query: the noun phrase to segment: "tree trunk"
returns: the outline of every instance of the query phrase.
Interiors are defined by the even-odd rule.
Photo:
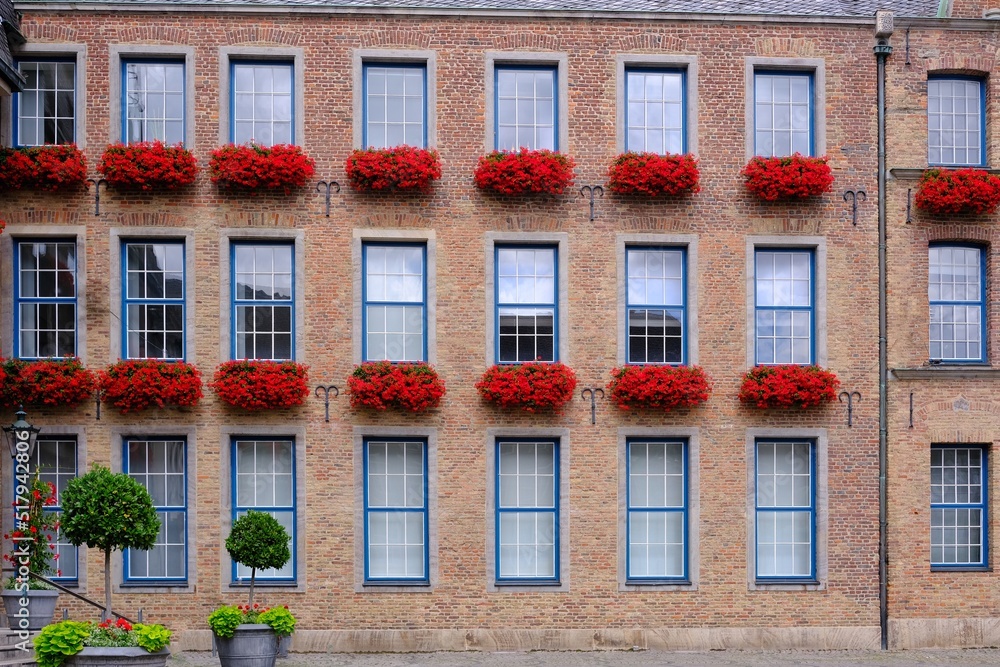
[[[109,549],[104,552],[105,590],[105,620],[110,620],[112,616],[111,576],[110,566],[111,554],[111,550]]]
[[[255,576],[256,568],[252,568],[251,573],[250,585],[249,600],[249,605],[252,609],[253,605],[254,589]]]

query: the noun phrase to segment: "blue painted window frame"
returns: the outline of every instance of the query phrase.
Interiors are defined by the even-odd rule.
[[[230,442],[231,491],[232,522],[251,509],[273,515],[278,512],[290,514],[292,528],[289,532],[289,549],[291,553],[290,563],[292,575],[287,577],[267,576],[258,571],[254,582],[296,583],[298,570],[297,554],[298,532],[297,481],[296,438],[286,436],[250,436],[232,436]],[[289,443],[291,458],[291,506],[285,506],[256,506],[242,505],[238,504],[237,483],[237,453],[238,443],[253,442]],[[235,584],[249,583],[250,577],[238,577],[238,564],[231,560],[231,581]]]
[[[138,239],[122,240],[120,251],[122,288],[121,287],[122,340],[121,347],[123,359],[159,359],[171,361],[185,360],[186,356],[187,277],[186,268],[186,248],[183,240]],[[160,298],[133,298],[128,296],[128,283],[130,268],[128,257],[129,246],[147,246],[149,245],[175,246],[181,248],[181,269],[182,295],[178,298],[169,298],[165,296]],[[134,356],[130,355],[129,338],[131,333],[129,311],[130,306],[181,306],[181,356],[148,357],[140,355]],[[166,353],[166,343],[162,349]],[[167,274],[165,268],[161,273]]]
[[[927,114],[928,128],[928,165],[951,166],[958,167],[962,166],[983,167],[987,166],[986,119],[986,98],[987,92],[985,80],[981,77],[964,75],[954,75],[932,74],[928,76],[928,110]],[[930,106],[930,82],[935,80],[968,81],[977,82],[979,86],[978,125],[979,139],[979,162],[964,162],[930,161],[930,119],[931,115]]]
[[[44,511],[60,514],[62,510],[59,500],[59,477],[73,479],[79,476],[78,451],[78,441],[76,435],[44,435],[38,434],[35,449],[32,454],[29,471],[32,476],[38,469],[42,481],[47,481],[55,485],[57,490],[57,501],[55,505],[47,506]],[[79,579],[79,566],[78,547],[74,546],[63,540],[57,529],[53,543],[56,547],[56,553],[59,557],[52,564],[55,574],[48,575],[50,579],[70,585],[76,584]],[[60,471],[46,472],[45,468],[41,468],[41,451],[46,443],[72,443],[72,462],[73,472],[70,476]],[[74,576],[59,574],[63,564],[72,557]],[[56,459],[60,458],[57,448]],[[16,487],[16,469],[14,472]]]
[[[639,73],[645,74],[680,75],[681,94],[680,103],[681,110],[680,143],[679,150],[673,151],[666,150],[666,142],[664,142],[664,150],[658,153],[662,155],[673,154],[685,154],[688,150],[688,118],[687,101],[688,97],[687,82],[687,72],[686,68],[666,67],[627,66],[625,70],[625,127],[624,138],[626,151],[649,152],[645,145],[641,147],[633,146],[630,137],[630,132],[633,128],[632,124],[631,99],[631,75]],[[644,124],[635,127],[645,130],[648,126]],[[659,103],[663,103],[662,96]]]
[[[688,281],[687,248],[676,246],[646,246],[630,245],[625,247],[626,271],[625,304],[626,348],[627,364],[656,365],[683,365],[687,363],[688,357],[688,310],[687,306],[688,296]],[[632,268],[631,257],[631,252],[666,252],[679,254],[681,263],[681,295],[680,302],[676,304],[658,303],[633,303],[630,298],[631,292],[629,285],[632,276],[631,272]],[[679,310],[681,314],[681,354],[679,360],[657,362],[653,361],[641,361],[633,360],[632,340],[630,320],[630,314],[633,309],[640,310]],[[664,359],[666,356],[664,346]]]
[[[382,361],[386,359],[369,358],[368,332],[369,324],[368,310],[369,306],[406,307],[421,307],[422,348],[420,360],[410,360],[409,363],[428,360],[428,283],[427,242],[387,242],[365,241],[362,245],[362,358],[366,361]],[[422,264],[422,294],[420,302],[409,301],[369,300],[368,273],[368,250],[375,247],[390,248],[420,248]],[[407,363],[403,360],[389,360],[395,363]]]
[[[426,63],[387,61],[365,61],[362,65],[363,72],[362,79],[362,102],[363,106],[362,115],[362,142],[364,147],[385,148],[390,148],[400,145],[412,145],[419,148],[426,148],[428,140],[428,78],[427,67]],[[421,143],[417,145],[405,143],[405,129],[404,132],[404,142],[396,144],[388,142],[384,145],[374,145],[370,142],[369,115],[369,71],[372,68],[419,70],[422,74],[421,125]],[[387,119],[386,124],[390,124]]]
[[[981,445],[953,444],[933,444],[931,448],[931,496],[930,500],[931,520],[931,531],[930,542],[931,548],[930,563],[933,570],[975,569],[979,570],[987,568],[989,561],[989,512],[988,481],[989,477],[988,458],[988,448]],[[934,525],[934,513],[941,510],[948,511],[978,510],[980,514],[980,557],[978,561],[960,562],[956,559],[953,563],[943,559],[934,561],[935,530]],[[943,452],[951,450],[957,454],[959,450],[978,451],[980,456],[979,466],[980,502],[956,502],[945,502],[941,500],[935,503],[934,492],[934,482],[935,452],[942,452],[941,463],[945,464]],[[956,475],[956,487],[958,483]]]
[[[428,441],[426,437],[381,437],[373,436],[364,438],[363,481],[364,485],[364,577],[366,583],[384,585],[429,584],[429,562],[430,558],[429,539]],[[372,514],[391,514],[394,513],[420,514],[423,530],[423,570],[420,576],[375,576],[371,574],[370,561],[371,547],[370,522]],[[418,443],[421,447],[422,505],[415,507],[386,505],[373,507],[370,498],[370,446],[374,443]]]
[[[554,65],[541,65],[527,64],[523,65],[499,64],[494,67],[494,130],[493,142],[495,149],[516,152],[522,147],[536,150],[544,148],[557,152],[561,150],[560,144],[559,89],[559,78],[558,67]],[[553,145],[549,147],[522,144],[518,146],[500,147],[500,87],[499,80],[501,73],[510,71],[530,71],[540,73],[546,72],[551,74],[553,95],[552,104]],[[538,126],[537,122],[533,125]]]
[[[182,95],[181,145],[186,143],[188,122],[187,113],[187,75],[188,77],[187,66],[183,59],[165,58],[122,58],[121,63],[121,69],[120,73],[121,81],[121,141],[126,144],[155,140],[151,137],[132,138],[129,133],[128,97],[129,93],[128,70],[128,65],[175,65],[181,67],[182,81],[181,91]],[[171,144],[178,143],[164,139],[164,143]]]
[[[230,108],[229,123],[229,141],[233,143],[246,144],[251,140],[236,140],[236,126],[237,122],[236,113],[236,69],[241,66],[250,67],[258,66],[277,67],[285,67],[289,70],[290,80],[290,90],[289,95],[290,101],[289,142],[278,142],[262,143],[253,138],[254,142],[262,146],[269,147],[278,143],[285,143],[294,145],[296,142],[295,129],[297,108],[295,104],[296,90],[296,73],[293,61],[235,58],[230,60],[229,67],[230,80],[229,101]],[[273,125],[274,119],[269,120]]]
[[[231,287],[230,298],[231,302],[230,307],[231,324],[230,328],[231,359],[265,359],[264,357],[242,357],[237,354],[238,349],[237,338],[238,333],[237,316],[239,307],[247,307],[285,305],[290,306],[290,353],[288,357],[270,357],[266,359],[283,361],[296,359],[296,268],[295,243],[291,241],[235,241],[230,242],[230,283]],[[290,294],[288,299],[254,299],[240,298],[237,292],[237,249],[248,247],[287,247],[290,252]]]
[[[807,78],[809,84],[808,143],[808,156],[815,156],[816,148],[815,72],[810,70],[789,70],[755,69],[753,74],[754,98],[753,121],[754,141],[754,154],[765,157],[786,157],[797,152],[793,150],[787,155],[778,155],[774,153],[773,148],[770,154],[763,154],[758,146],[757,133],[758,135],[757,108],[759,102],[757,88],[759,76],[776,76],[799,77]]]
[[[77,130],[77,114],[79,94],[77,83],[78,66],[75,58],[59,57],[23,57],[15,60],[15,65],[20,73],[22,64],[54,63],[59,64],[72,64],[74,68],[73,77],[73,132],[68,141],[60,142],[46,142],[65,144],[76,142]],[[12,124],[12,145],[16,147],[34,146],[43,144],[21,144],[21,107],[23,91],[13,95]],[[59,106],[58,97],[60,89],[56,88],[56,105]],[[56,130],[56,136],[58,140],[58,130]],[[50,116],[43,116],[44,119]]]
[[[556,438],[542,437],[538,438],[526,437],[496,437],[494,448],[495,475],[494,484],[494,510],[495,514],[494,557],[495,585],[525,584],[559,585],[561,576],[560,544],[560,440]],[[501,520],[504,515],[517,513],[548,514],[553,515],[553,577],[532,576],[501,576]],[[552,506],[514,507],[504,507],[501,503],[501,446],[505,444],[522,444],[552,444],[553,473]]]
[[[184,528],[184,557],[183,562],[184,572],[183,576],[173,577],[141,577],[133,576],[131,572],[130,555],[130,550],[126,549],[122,551],[123,565],[123,579],[125,583],[148,585],[181,584],[186,584],[188,577],[189,522],[188,511],[188,445],[187,438],[182,436],[164,436],[146,437],[132,436],[122,438],[122,467],[125,474],[132,475],[132,462],[130,454],[130,443],[146,443],[146,451],[148,457],[148,446],[155,442],[178,442],[182,443],[183,454],[182,485],[184,496],[184,504],[179,506],[175,505],[155,505],[156,513],[161,519],[161,533],[156,537],[159,541],[165,526],[162,515],[168,513],[179,513],[183,516]],[[144,484],[135,480],[145,488]]]
[[[79,248],[75,238],[19,238],[14,240],[14,311],[13,315],[14,333],[14,356],[23,359],[33,359],[56,358],[69,354],[76,356],[79,344],[79,305],[78,301],[80,289],[78,268],[79,264],[78,252]],[[28,245],[50,245],[53,244],[72,244],[74,264],[72,273],[74,289],[72,297],[21,297],[22,276],[21,247]],[[57,336],[57,354],[50,357],[24,355],[22,350],[21,307],[28,304],[43,305],[55,305],[58,312],[60,304],[68,304],[73,306],[74,334],[73,350],[59,353]]]
[[[930,324],[930,311],[936,306],[967,306],[978,307],[980,312],[979,342],[980,352],[979,357],[930,358],[935,361],[947,364],[981,364],[987,362],[987,331],[986,270],[986,252],[984,247],[976,244],[962,243],[937,242],[929,244],[929,251],[936,248],[953,248],[967,250],[976,250],[979,254],[979,297],[976,301],[966,300],[947,300],[941,299],[931,300],[928,293],[929,310],[928,315]],[[930,271],[931,265],[929,257],[928,266]],[[942,326],[949,324],[943,322]]]
[[[553,358],[540,361],[545,362],[556,362],[560,360],[559,300],[560,284],[559,249],[557,245],[549,244],[494,244],[494,334],[495,338],[494,355],[496,364],[514,364],[525,363],[532,360],[501,360],[501,320],[500,313],[502,308],[515,309],[531,309],[552,307],[553,311]],[[512,302],[503,302],[500,298],[500,252],[506,250],[546,250],[551,252],[553,260],[553,300],[549,302],[524,303]]]
[[[759,554],[761,515],[765,513],[781,514],[795,512],[808,512],[810,516],[810,571],[808,575],[760,575],[760,557],[755,555],[755,578],[758,583],[817,583],[817,577],[817,443],[812,439],[780,438],[757,438],[754,447],[754,473],[755,479],[754,490],[755,519],[754,544],[755,554]],[[810,488],[808,505],[786,505],[760,506],[761,491],[760,446],[771,444],[780,445],[784,444],[808,446],[810,460],[809,465]]]
[[[801,365],[811,365],[816,363],[816,314],[815,310],[817,282],[816,269],[816,251],[810,248],[758,247],[754,249],[754,353],[755,363],[761,365],[780,365],[794,363]],[[809,258],[810,275],[809,296],[809,305],[805,306],[786,305],[778,306],[763,306],[759,304],[758,282],[760,278],[759,267],[759,258],[762,253],[773,253],[806,254]],[[810,320],[809,335],[809,363],[776,361],[770,362],[761,362],[759,356],[759,331],[757,323],[758,315],[764,312],[770,312],[774,313],[783,312],[808,312]]]
[[[689,487],[689,447],[687,438],[663,437],[638,437],[626,439],[626,482],[627,486],[626,497],[627,509],[626,532],[626,583],[685,583],[689,582],[689,514],[690,510]],[[632,560],[633,518],[639,514],[662,515],[679,513],[682,517],[682,573],[678,575],[637,576],[632,574]],[[665,502],[658,506],[633,506],[632,451],[633,445],[652,445],[681,446],[682,472],[681,479],[682,501],[680,505],[670,505]]]

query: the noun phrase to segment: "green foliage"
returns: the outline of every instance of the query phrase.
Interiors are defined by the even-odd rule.
[[[159,651],[169,644],[172,631],[159,624],[135,624],[133,628],[136,644],[140,647],[151,653]]]
[[[148,491],[124,473],[115,474],[103,466],[96,465],[90,472],[69,482],[60,499],[63,510],[61,518],[61,533],[71,544],[78,546],[83,544],[107,553],[128,548],[148,550],[153,547],[160,528],[160,523]]]
[[[230,605],[217,608],[208,616],[208,622],[214,633],[218,636],[224,638],[229,638],[233,637],[236,627],[245,621],[243,612],[239,607]]]
[[[35,652],[35,660],[40,667],[57,667],[69,657],[79,652],[84,646],[84,641],[91,634],[92,624],[67,620],[45,626],[34,640]]]
[[[230,534],[226,540],[226,548],[230,556],[235,562],[254,569],[282,568],[292,556],[288,546],[289,535],[281,524],[269,514],[251,510],[234,522]]]
[[[88,647],[137,647],[135,633],[121,629],[112,628],[102,628],[94,626],[91,630],[90,634],[85,640],[84,645]]]
[[[258,616],[258,622],[268,624],[278,637],[292,635],[295,628],[296,620],[287,607],[280,606],[276,606],[265,611]]]

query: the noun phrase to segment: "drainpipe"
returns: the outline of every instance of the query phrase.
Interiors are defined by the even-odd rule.
[[[879,366],[879,590],[881,645],[882,650],[888,649],[888,603],[887,590],[888,568],[887,475],[888,436],[887,385],[888,364],[887,359],[887,215],[886,192],[886,109],[885,98],[886,76],[886,60],[893,51],[888,41],[893,31],[893,12],[880,10],[876,12],[875,25],[876,44],[873,48],[877,63],[878,200],[878,270],[879,314],[878,318]]]

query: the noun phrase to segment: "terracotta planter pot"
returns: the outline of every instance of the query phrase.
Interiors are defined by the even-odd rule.
[[[42,590],[36,589],[27,591],[28,606],[22,608],[21,602],[22,592],[15,590],[3,590],[2,596],[10,630],[22,630],[37,631],[50,623],[53,617],[58,596],[58,590]],[[21,625],[24,621],[28,625]]]
[[[140,647],[85,647],[78,653],[66,659],[63,665],[67,667],[165,667],[167,659],[171,653],[166,648],[154,653],[150,653]]]
[[[236,629],[233,638],[214,637],[215,644],[222,667],[274,667],[279,649],[279,639],[271,627],[265,624],[240,624]]]

